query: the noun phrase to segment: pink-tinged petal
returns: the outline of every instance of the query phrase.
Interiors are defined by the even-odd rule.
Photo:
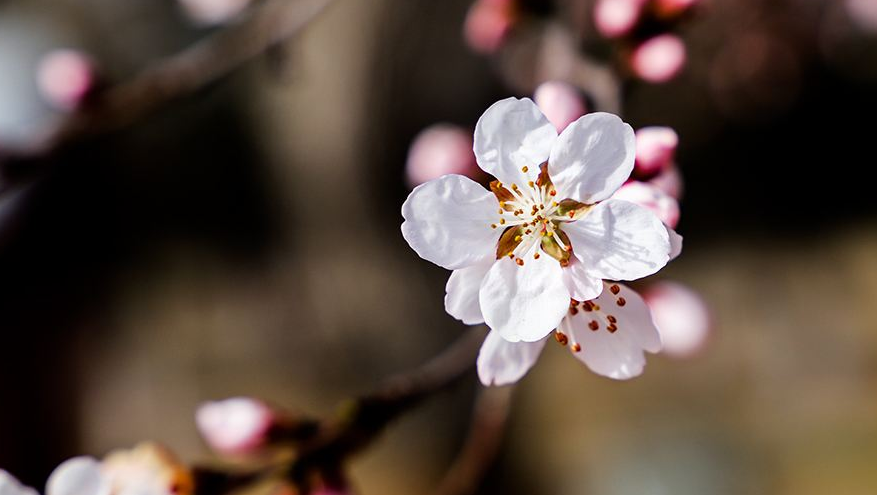
[[[561,132],[570,124],[586,113],[586,107],[583,99],[578,90],[570,84],[559,81],[549,81],[540,85],[533,94],[535,102],[549,121],[555,126],[557,132]]]
[[[614,38],[622,36],[630,32],[639,20],[644,6],[645,0],[598,0],[594,7],[594,22],[597,29],[602,35],[608,38]]]
[[[581,350],[572,354],[596,374],[619,380],[632,378],[641,374],[646,363],[644,351],[655,353],[661,351],[661,338],[651,318],[648,306],[636,292],[621,284],[606,283],[606,287],[598,298],[593,301],[598,309],[589,311],[579,310],[576,314],[568,316],[562,324],[561,331],[571,336],[571,342],[579,343]]]
[[[608,198],[628,179],[634,166],[636,146],[634,133],[631,127],[614,114],[599,112],[583,116],[568,126],[560,135],[551,151],[548,168],[549,174],[558,192],[558,197],[569,198],[588,204],[592,204]]]
[[[490,260],[468,267],[454,270],[446,285],[445,308],[448,314],[468,325],[476,325],[484,322],[479,302],[479,295],[480,287],[484,278],[495,261]]]
[[[514,11],[509,2],[501,2],[477,0],[470,8],[466,16],[463,31],[464,37],[468,45],[475,52],[487,55],[494,53],[502,47],[514,23]]]
[[[872,0],[845,0],[844,3],[848,14],[851,19],[857,26],[866,31],[877,32],[877,4]]]
[[[655,214],[664,224],[671,228],[675,228],[679,221],[680,213],[680,208],[677,200],[652,184],[636,181],[631,181],[622,186],[612,197],[618,199],[628,201],[643,207]]]
[[[669,259],[671,261],[678,257],[681,253],[683,245],[683,237],[674,230],[669,227],[667,229],[670,246],[670,250]]]
[[[238,397],[223,400],[203,403],[196,411],[196,423],[202,436],[210,447],[215,451],[226,454],[238,455],[253,452],[265,444],[268,432],[275,419],[273,411],[263,402],[247,397]]]
[[[477,174],[481,173],[476,164],[474,154],[472,150],[473,143],[472,132],[461,127],[448,124],[436,124],[425,129],[418,134],[410,147],[406,164],[406,175],[409,185],[413,187],[448,174],[458,174],[473,178]]]
[[[642,128],[636,131],[636,155],[635,174],[639,177],[651,177],[672,165],[679,139],[677,133],[670,127],[651,126]]]
[[[677,36],[669,34],[663,34],[647,40],[635,49],[631,57],[631,67],[634,73],[643,80],[654,83],[663,83],[675,77],[682,69],[686,63],[687,55],[685,46],[682,40]]]
[[[577,258],[572,257],[568,266],[563,269],[564,278],[564,282],[569,292],[570,298],[580,301],[585,301],[593,299],[599,296],[603,289],[603,282],[600,278],[593,276],[587,272],[584,265]]]
[[[231,21],[241,13],[249,4],[251,0],[179,0],[189,18],[196,23],[202,25],[216,25],[225,23]]]
[[[498,204],[493,194],[472,180],[459,175],[448,175],[415,187],[401,208],[405,220],[401,228],[403,236],[415,252],[423,258],[447,269],[458,269],[495,257],[496,244],[503,229],[491,228],[491,224],[498,221]]]
[[[536,181],[540,172],[540,165],[547,160],[557,137],[556,129],[541,112],[534,102],[528,98],[519,99],[512,97],[496,102],[486,110],[477,123],[474,138],[474,150],[478,165],[486,172],[506,184],[526,185],[530,181]]]
[[[87,96],[94,88],[97,77],[93,60],[83,52],[70,49],[59,49],[46,54],[40,61],[37,76],[37,85],[42,95],[48,103],[60,110],[67,111],[74,110],[82,104]]]
[[[497,260],[488,272],[480,288],[479,299],[482,312],[487,325],[505,339],[511,342],[523,341],[534,342],[542,339],[554,330],[567,311],[569,304],[569,292],[564,283],[562,269],[559,262],[544,254],[535,260],[532,252],[523,258],[525,264],[519,267],[513,259],[505,258]]]
[[[46,495],[109,495],[111,488],[109,480],[103,475],[100,462],[90,457],[75,457],[64,462],[55,469],[48,479],[46,489]]]
[[[643,297],[650,308],[656,325],[660,333],[664,352],[670,355],[678,357],[685,357],[693,355],[702,349],[711,332],[711,317],[710,312],[706,304],[698,294],[682,284],[671,282],[659,282],[649,287],[644,293]]]
[[[38,492],[32,488],[21,484],[18,480],[6,471],[0,470],[0,495],[38,495]]]
[[[571,240],[574,253],[590,275],[603,279],[616,280],[634,280],[653,274],[665,266],[668,261],[671,248],[666,227],[655,215],[646,209],[626,201],[611,199],[594,206],[581,220],[565,224],[563,228]]]
[[[649,181],[649,183],[660,189],[670,196],[676,198],[677,200],[681,199],[683,191],[683,180],[677,167],[671,165]]]
[[[515,383],[523,377],[534,365],[544,347],[546,338],[535,342],[510,342],[506,340],[495,331],[490,331],[481,347],[477,360],[477,369],[479,378],[485,386],[501,386]]]

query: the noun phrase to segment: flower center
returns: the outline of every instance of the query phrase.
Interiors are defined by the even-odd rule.
[[[547,172],[547,163],[543,163],[537,180],[520,186],[515,183],[507,186],[498,181],[490,182],[490,188],[497,198],[499,219],[497,223],[491,224],[492,228],[505,228],[497,246],[497,259],[507,256],[512,259],[520,266],[524,265],[526,257],[531,255],[535,259],[539,258],[543,252],[559,261],[562,266],[567,266],[572,252],[572,246],[568,237],[562,229],[562,224],[580,219],[590,207],[572,199],[556,200],[557,192]],[[523,167],[522,171],[526,173],[529,167]]]

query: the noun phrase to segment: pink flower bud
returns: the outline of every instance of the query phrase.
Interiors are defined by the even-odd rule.
[[[250,453],[256,450],[264,444],[267,438],[267,433],[274,422],[275,416],[271,409],[263,403],[255,399],[244,397],[239,397],[219,401],[203,403],[196,412],[196,423],[204,439],[212,449],[220,453],[233,455]]]
[[[226,23],[235,17],[245,9],[251,0],[180,0],[181,5],[190,19],[196,23],[204,25],[214,25]]]
[[[687,58],[685,45],[679,37],[671,34],[663,34],[650,39],[644,42],[635,49],[631,58],[631,68],[637,76],[646,81],[654,83],[666,82],[676,76],[684,66]]]
[[[672,164],[678,143],[678,135],[671,127],[643,127],[636,132],[636,155],[635,174],[639,177],[652,177]]]
[[[486,54],[495,53],[503,44],[514,22],[514,6],[510,0],[476,0],[467,13],[464,25],[464,36],[467,43],[475,52]]]
[[[681,199],[684,189],[684,184],[683,179],[677,167],[671,164],[671,166],[666,168],[647,182],[656,187],[668,195],[678,200]]]
[[[653,185],[644,182],[634,181],[630,181],[617,190],[612,197],[634,203],[644,207],[651,211],[667,226],[674,229],[678,223],[680,215],[680,210],[678,201]]]
[[[539,85],[534,94],[534,100],[543,113],[556,128],[559,134],[570,124],[586,113],[586,108],[583,100],[576,88],[566,83],[558,81],[549,81]]]
[[[846,0],[845,4],[848,15],[859,27],[865,30],[873,32],[877,32],[877,2],[874,0]]]
[[[608,38],[616,38],[627,34],[632,31],[639,19],[646,0],[598,0],[594,7],[594,22],[597,29],[602,35]]]
[[[407,183],[412,187],[447,174],[458,174],[474,177],[478,176],[478,171],[473,150],[473,141],[472,132],[461,127],[448,124],[436,124],[421,131],[414,140],[409,150],[406,167]]]
[[[655,0],[655,9],[660,17],[674,17],[684,12],[700,2],[700,0]]]
[[[86,97],[93,88],[96,82],[95,66],[91,58],[80,51],[68,49],[58,49],[47,54],[41,59],[37,72],[37,84],[42,95],[49,104],[61,110],[68,111],[73,110],[80,106]]]
[[[703,348],[711,331],[711,317],[707,305],[699,295],[689,288],[679,283],[663,281],[649,286],[642,294],[652,313],[653,319],[660,333],[663,344],[663,351],[674,357],[685,357],[693,355]]]

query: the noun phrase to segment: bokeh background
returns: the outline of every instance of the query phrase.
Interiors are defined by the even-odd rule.
[[[97,455],[150,438],[167,444],[188,461],[210,458],[194,427],[193,412],[202,400],[251,394],[316,415],[435,354],[467,328],[443,313],[445,271],[419,259],[400,237],[400,207],[408,192],[404,171],[409,144],[420,130],[439,121],[472,127],[483,110],[501,97],[530,95],[540,81],[558,76],[552,50],[530,53],[555,30],[593,38],[589,1],[526,2],[518,46],[489,56],[472,52],[461,33],[471,0],[338,0],[299,36],[229,77],[123,131],[79,142],[40,167],[45,172],[10,189],[0,199],[0,392],[0,465],[36,487],[62,459],[84,453]],[[866,0],[709,0],[674,29],[687,42],[688,62],[679,76],[664,84],[625,83],[621,114],[634,126],[671,125],[681,137],[676,160],[686,180],[679,231],[686,239],[684,254],[656,277],[680,281],[700,293],[712,311],[712,334],[703,349],[684,360],[652,355],[644,376],[623,384],[595,376],[554,345],[516,391],[508,435],[480,493],[527,494],[874,494],[877,490],[877,207],[874,197],[877,99],[877,14]],[[172,0],[7,0],[0,3],[0,147],[25,138],[44,122],[64,117],[43,102],[33,80],[39,58],[51,48],[74,47],[92,54],[110,80],[118,80],[220,28],[198,25]],[[462,442],[477,380],[473,372],[460,387],[437,397],[393,426],[378,444],[353,464],[351,475],[361,494],[423,494],[436,484]]]

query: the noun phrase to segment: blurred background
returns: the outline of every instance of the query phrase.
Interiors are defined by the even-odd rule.
[[[671,126],[680,138],[675,160],[685,183],[679,232],[686,237],[684,254],[656,277],[683,284],[705,301],[710,313],[709,337],[684,357],[650,356],[645,375],[626,383],[595,376],[553,344],[516,391],[508,434],[480,494],[877,494],[877,203],[874,199],[877,96],[877,2],[870,0],[706,0],[665,22],[647,22],[611,37],[596,24],[592,0],[519,1],[496,38],[479,39],[472,31],[474,0],[337,0],[299,35],[234,74],[118,132],[82,140],[39,162],[40,174],[21,172],[33,163],[14,163],[4,170],[5,191],[0,200],[0,325],[4,343],[0,369],[0,465],[36,487],[61,460],[83,453],[97,455],[147,439],[162,441],[190,462],[210,458],[193,424],[199,402],[236,395],[256,396],[316,415],[437,353],[467,329],[443,312],[445,271],[419,259],[400,236],[400,207],[411,187],[405,169],[409,146],[421,130],[440,122],[471,129],[484,109],[500,98],[531,95],[540,83],[558,78],[582,89],[588,109],[619,111],[633,127]],[[81,50],[110,82],[126,79],[158,58],[170,55],[236,20],[246,1],[210,7],[191,0],[8,0],[0,2],[0,153],[39,134],[71,113],[52,101],[38,76],[46,54],[60,48]],[[463,384],[405,417],[352,466],[351,477],[361,494],[423,494],[436,484],[462,442],[477,380],[473,371]],[[681,37],[685,61],[666,79],[637,71],[634,52],[643,40],[661,32]],[[623,75],[617,86],[606,85],[603,64]],[[570,63],[570,51],[589,61]]]

